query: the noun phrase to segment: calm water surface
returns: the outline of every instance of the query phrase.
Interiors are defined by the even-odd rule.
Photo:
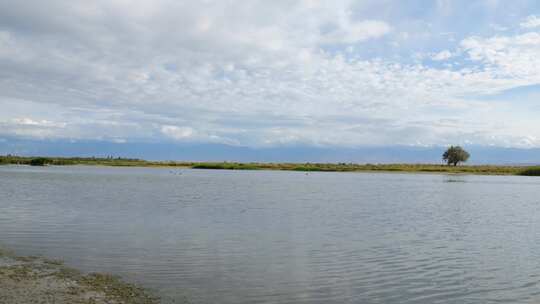
[[[47,167],[43,168],[4,166],[0,168],[0,243],[24,255],[37,254],[64,259],[67,264],[88,271],[112,272],[156,290],[168,303],[181,303],[186,299],[194,303],[535,303],[540,302],[540,179],[527,177],[456,176],[409,174],[319,173],[252,171],[175,170],[167,169],[76,167]]]

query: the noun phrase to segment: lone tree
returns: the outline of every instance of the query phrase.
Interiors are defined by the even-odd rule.
[[[470,156],[470,154],[461,147],[459,146],[450,146],[444,153],[442,157],[444,161],[446,161],[448,165],[454,164],[452,165],[456,166],[460,162],[466,162]]]

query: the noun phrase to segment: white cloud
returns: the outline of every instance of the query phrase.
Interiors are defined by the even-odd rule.
[[[540,138],[538,122],[522,118],[522,113],[474,97],[540,81],[539,50],[540,35],[535,32],[496,37],[474,36],[464,39],[460,45],[446,45],[425,52],[415,60],[408,61],[406,52],[383,56],[388,49],[407,47],[434,37],[428,32],[410,31],[390,22],[384,15],[360,14],[369,2],[343,1],[251,1],[240,4],[234,1],[118,1],[66,2],[57,0],[47,3],[56,14],[22,2],[0,2],[0,105],[8,111],[0,111],[1,136],[34,136],[42,138],[97,139],[116,141],[156,140],[201,141],[253,146],[293,144],[327,145],[444,144],[450,141],[467,140],[483,144],[521,144],[524,138]],[[430,57],[435,60],[465,61],[453,67],[432,67],[422,61]],[[505,117],[510,125],[501,130],[497,123]],[[459,122],[451,126],[440,122],[457,118]],[[427,22],[419,22],[414,29],[428,27]],[[517,121],[524,121],[534,126],[525,128]]]
[[[55,122],[47,120],[39,120],[26,117],[19,117],[7,120],[0,120],[0,135],[9,136],[31,137],[36,138],[61,138],[67,125],[65,122]]]
[[[444,50],[440,52],[433,55],[432,58],[433,60],[438,61],[442,61],[447,60],[453,57],[453,54],[448,50]]]
[[[471,60],[480,62],[487,65],[495,75],[493,76],[510,78],[509,80],[521,81],[522,85],[540,82],[540,63],[537,59],[540,54],[540,33],[534,32],[530,32],[513,36],[497,36],[488,38],[476,37],[467,38],[461,42],[461,46],[467,53]]]
[[[532,15],[530,16],[529,16],[521,23],[520,24],[521,27],[524,28],[528,29],[540,27],[540,19],[538,16]]]
[[[172,126],[168,125],[166,126],[162,126],[161,131],[165,135],[177,140],[183,140],[191,138],[195,135],[195,132],[193,128],[189,127],[184,127]]]
[[[67,124],[66,123],[62,123],[54,122],[46,120],[34,120],[30,118],[25,117],[23,118],[17,118],[13,119],[13,123],[19,125],[33,126],[50,127],[64,128]]]
[[[111,140],[112,142],[120,144],[127,143],[127,140],[122,138],[115,138]]]
[[[321,41],[324,43],[346,43],[350,44],[360,42],[372,38],[378,38],[387,34],[391,31],[391,27],[385,22],[373,20],[367,20],[363,21],[350,23],[349,21],[334,25],[333,27],[323,34]]]

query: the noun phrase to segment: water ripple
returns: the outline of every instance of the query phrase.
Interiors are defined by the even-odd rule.
[[[181,178],[163,169],[68,167],[51,167],[38,170],[22,167],[0,167],[0,242],[24,254],[41,254],[64,259],[68,264],[90,271],[113,272],[154,289],[172,304],[187,298],[194,303],[531,303],[540,301],[540,248],[538,224],[540,218],[540,182],[518,177],[459,176],[459,180],[438,175],[312,173],[308,178],[298,172],[247,172],[183,170]]]

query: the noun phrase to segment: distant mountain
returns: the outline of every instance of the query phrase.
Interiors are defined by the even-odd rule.
[[[0,154],[11,154],[29,156],[95,156],[103,157],[107,156],[137,158],[152,160],[209,161],[269,162],[311,162],[402,163],[441,163],[441,156],[446,147],[413,147],[407,146],[365,147],[349,148],[296,146],[265,148],[253,148],[214,144],[145,143],[116,143],[100,141],[64,141],[5,139],[0,142]],[[471,153],[470,164],[504,164],[527,165],[540,164],[540,149],[524,149],[477,146],[464,146]]]

